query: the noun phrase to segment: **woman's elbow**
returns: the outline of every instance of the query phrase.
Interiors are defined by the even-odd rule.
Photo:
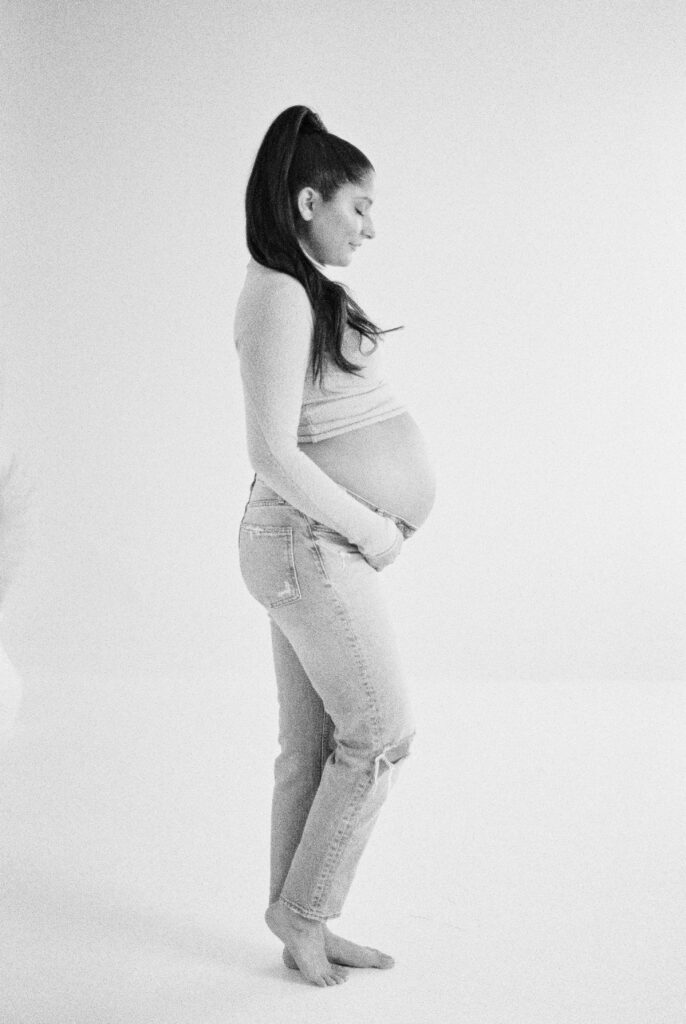
[[[272,449],[260,444],[248,445],[248,457],[253,468],[268,484],[270,479],[288,473],[292,457],[290,452]]]

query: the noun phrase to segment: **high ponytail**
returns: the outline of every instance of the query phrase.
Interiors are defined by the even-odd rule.
[[[345,372],[356,373],[362,368],[343,357],[342,346],[345,329],[349,326],[369,339],[375,348],[382,332],[365,314],[342,283],[332,281],[319,271],[302,250],[297,235],[297,195],[302,187],[312,186],[327,202],[342,184],[361,180],[373,167],[367,157],[353,145],[328,132],[319,116],[307,106],[292,106],[283,111],[271,124],[259,148],[248,182],[245,201],[247,246],[253,258],[262,265],[295,277],[305,288],[314,312],[314,332],[311,365],[314,380],[323,379],[326,353]]]

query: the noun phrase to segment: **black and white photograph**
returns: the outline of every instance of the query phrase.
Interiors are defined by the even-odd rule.
[[[644,1024],[685,1024],[686,1006],[686,5],[675,0],[0,0],[0,1024]]]

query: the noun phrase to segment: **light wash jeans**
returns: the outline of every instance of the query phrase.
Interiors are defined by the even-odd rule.
[[[256,475],[239,529],[239,557],[242,576],[250,594],[268,610],[279,705],[279,754],[275,760],[272,810],[270,904],[278,899],[305,918],[323,921],[340,915],[358,863],[390,787],[393,769],[408,756],[414,727],[391,619],[384,600],[381,576],[346,538],[292,507]],[[391,515],[407,537],[414,529]]]

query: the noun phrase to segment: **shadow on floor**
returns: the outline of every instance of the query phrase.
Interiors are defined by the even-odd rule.
[[[156,946],[190,957],[248,969],[263,966],[267,936],[263,945],[244,935],[239,937],[217,926],[216,922],[195,917],[167,908],[142,905],[123,895],[93,890],[77,878],[57,873],[53,875],[32,865],[11,862],[4,867],[3,908],[6,915],[20,921],[26,930],[74,934],[79,933],[96,941],[118,934],[147,947]],[[266,973],[283,976],[278,950],[275,946],[274,969]]]

